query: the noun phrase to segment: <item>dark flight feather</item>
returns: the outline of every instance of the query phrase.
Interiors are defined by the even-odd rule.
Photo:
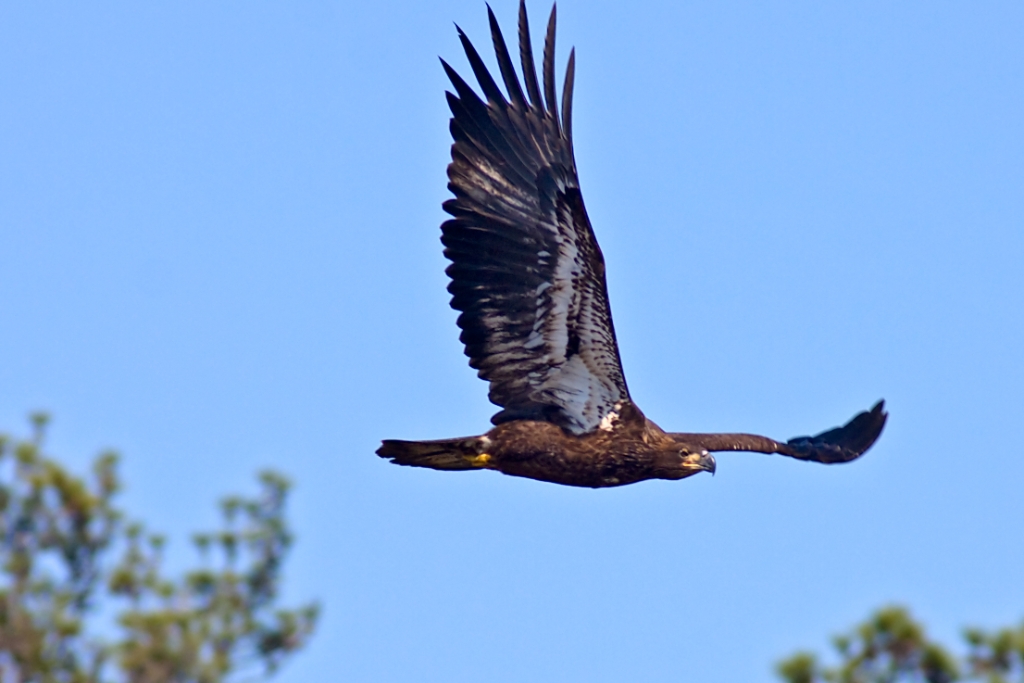
[[[572,138],[572,98],[574,83],[575,59],[575,48],[571,48],[568,60],[563,88],[562,101],[562,123],[565,136],[571,140]]]
[[[520,2],[518,34],[520,46],[520,55],[524,79],[531,103],[534,108],[542,109],[543,105],[534,62],[528,19],[524,2]]]
[[[523,92],[516,74],[504,39],[494,14],[489,4],[487,10],[492,39],[502,76],[509,96],[514,106],[526,109],[526,104]]]
[[[553,5],[548,22],[543,57],[543,77],[545,97],[548,112],[558,127],[558,111],[556,103],[554,65],[556,19],[557,7]]]
[[[456,26],[460,40],[475,76],[489,104],[496,107],[500,110],[507,106],[507,102],[497,85],[487,69],[477,51],[461,28]]]

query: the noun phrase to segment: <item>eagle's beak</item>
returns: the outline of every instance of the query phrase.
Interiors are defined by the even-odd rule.
[[[710,453],[704,452],[701,456],[698,462],[699,466],[706,471],[707,471],[714,475],[716,470],[716,460]]]

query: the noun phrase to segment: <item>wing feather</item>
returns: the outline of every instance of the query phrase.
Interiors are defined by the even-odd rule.
[[[445,62],[441,61],[456,91],[447,95],[451,111],[452,161],[448,168],[449,188],[455,196],[442,206],[453,217],[442,225],[452,307],[461,312],[458,322],[470,365],[490,384],[489,399],[503,409],[491,419],[496,423],[514,419],[548,420],[578,435],[594,430],[618,402],[629,399],[611,319],[602,255],[591,228],[579,188],[572,147],[571,120],[574,56],[569,59],[559,117],[554,88],[554,9],[548,24],[543,60],[544,103],[541,96],[531,48],[525,6],[520,3],[519,38],[525,95],[493,13],[488,13],[497,62],[509,97],[505,98],[467,36],[460,29],[459,36],[486,102]]]
[[[572,97],[574,85],[575,57],[575,49],[571,48],[568,60],[563,88],[562,101],[562,124],[566,138],[572,140]]]
[[[488,19],[493,43],[503,80],[513,104],[517,107],[526,108],[525,98],[514,68],[508,49],[493,11],[488,4]]]
[[[530,99],[534,108],[543,108],[534,60],[528,22],[525,6],[525,2],[521,2],[519,10],[519,30],[520,54],[523,72],[523,76]]]
[[[557,7],[553,5],[548,22],[543,55],[543,76],[544,90],[548,113],[555,122],[556,128],[559,124],[555,92],[554,61],[556,21]]]

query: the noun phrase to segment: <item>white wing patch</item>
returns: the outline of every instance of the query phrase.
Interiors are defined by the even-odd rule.
[[[605,423],[611,413],[613,404],[623,397],[607,371],[608,360],[595,356],[595,349],[614,348],[615,340],[607,338],[606,326],[598,318],[586,278],[582,277],[585,265],[574,234],[566,235],[556,230],[557,256],[552,280],[537,287],[537,307],[532,331],[523,346],[529,350],[544,346],[547,367],[530,374],[531,385],[536,387],[530,398],[541,403],[559,405],[570,423],[565,426],[575,434],[586,433]],[[578,338],[578,348],[571,356],[569,351],[570,317],[573,313],[577,317],[572,326]],[[540,258],[551,256],[547,251],[537,253]]]
[[[604,431],[613,431],[615,423],[619,420],[619,410],[621,407],[621,402],[616,402],[613,410],[610,411],[602,418],[598,428]]]
[[[512,325],[509,315],[499,310],[491,310],[479,320],[492,334],[486,350],[491,361],[516,363],[525,351],[535,356],[533,367],[526,371],[527,404],[558,407],[562,416],[560,424],[572,433],[583,434],[605,424],[608,429],[617,416],[609,417],[615,403],[626,396],[616,379],[621,376],[613,333],[610,329],[602,281],[594,279],[588,255],[582,248],[570,205],[563,204],[533,226],[544,234],[531,272],[547,272],[547,277],[531,289],[532,323],[527,333],[517,339],[503,334]],[[563,197],[568,189],[564,176],[554,176],[555,194]]]

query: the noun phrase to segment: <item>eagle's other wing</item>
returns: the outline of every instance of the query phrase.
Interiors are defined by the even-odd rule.
[[[618,402],[628,398],[609,308],[603,257],[594,236],[578,186],[571,136],[571,106],[574,72],[574,52],[569,57],[559,113],[555,95],[554,72],[555,9],[548,23],[543,60],[543,101],[535,69],[525,7],[519,3],[519,40],[525,95],[495,17],[488,7],[493,44],[509,100],[504,96],[461,28],[459,36],[486,101],[482,101],[456,72],[441,60],[457,94],[446,93],[452,115],[450,130],[454,140],[448,186],[455,196],[442,206],[453,218],[442,225],[442,240],[449,265],[451,306],[462,313],[457,320],[470,364],[490,384],[489,399],[503,409],[491,419],[495,424],[514,419],[548,420],[578,435],[595,429]]]
[[[680,443],[714,452],[723,451],[749,451],[765,453],[776,453],[803,460],[829,464],[846,462],[856,459],[870,448],[878,438],[885,424],[888,415],[884,409],[884,401],[879,401],[870,410],[859,413],[845,425],[811,436],[796,437],[784,443],[762,436],[750,434],[708,434],[670,433],[671,438]]]

